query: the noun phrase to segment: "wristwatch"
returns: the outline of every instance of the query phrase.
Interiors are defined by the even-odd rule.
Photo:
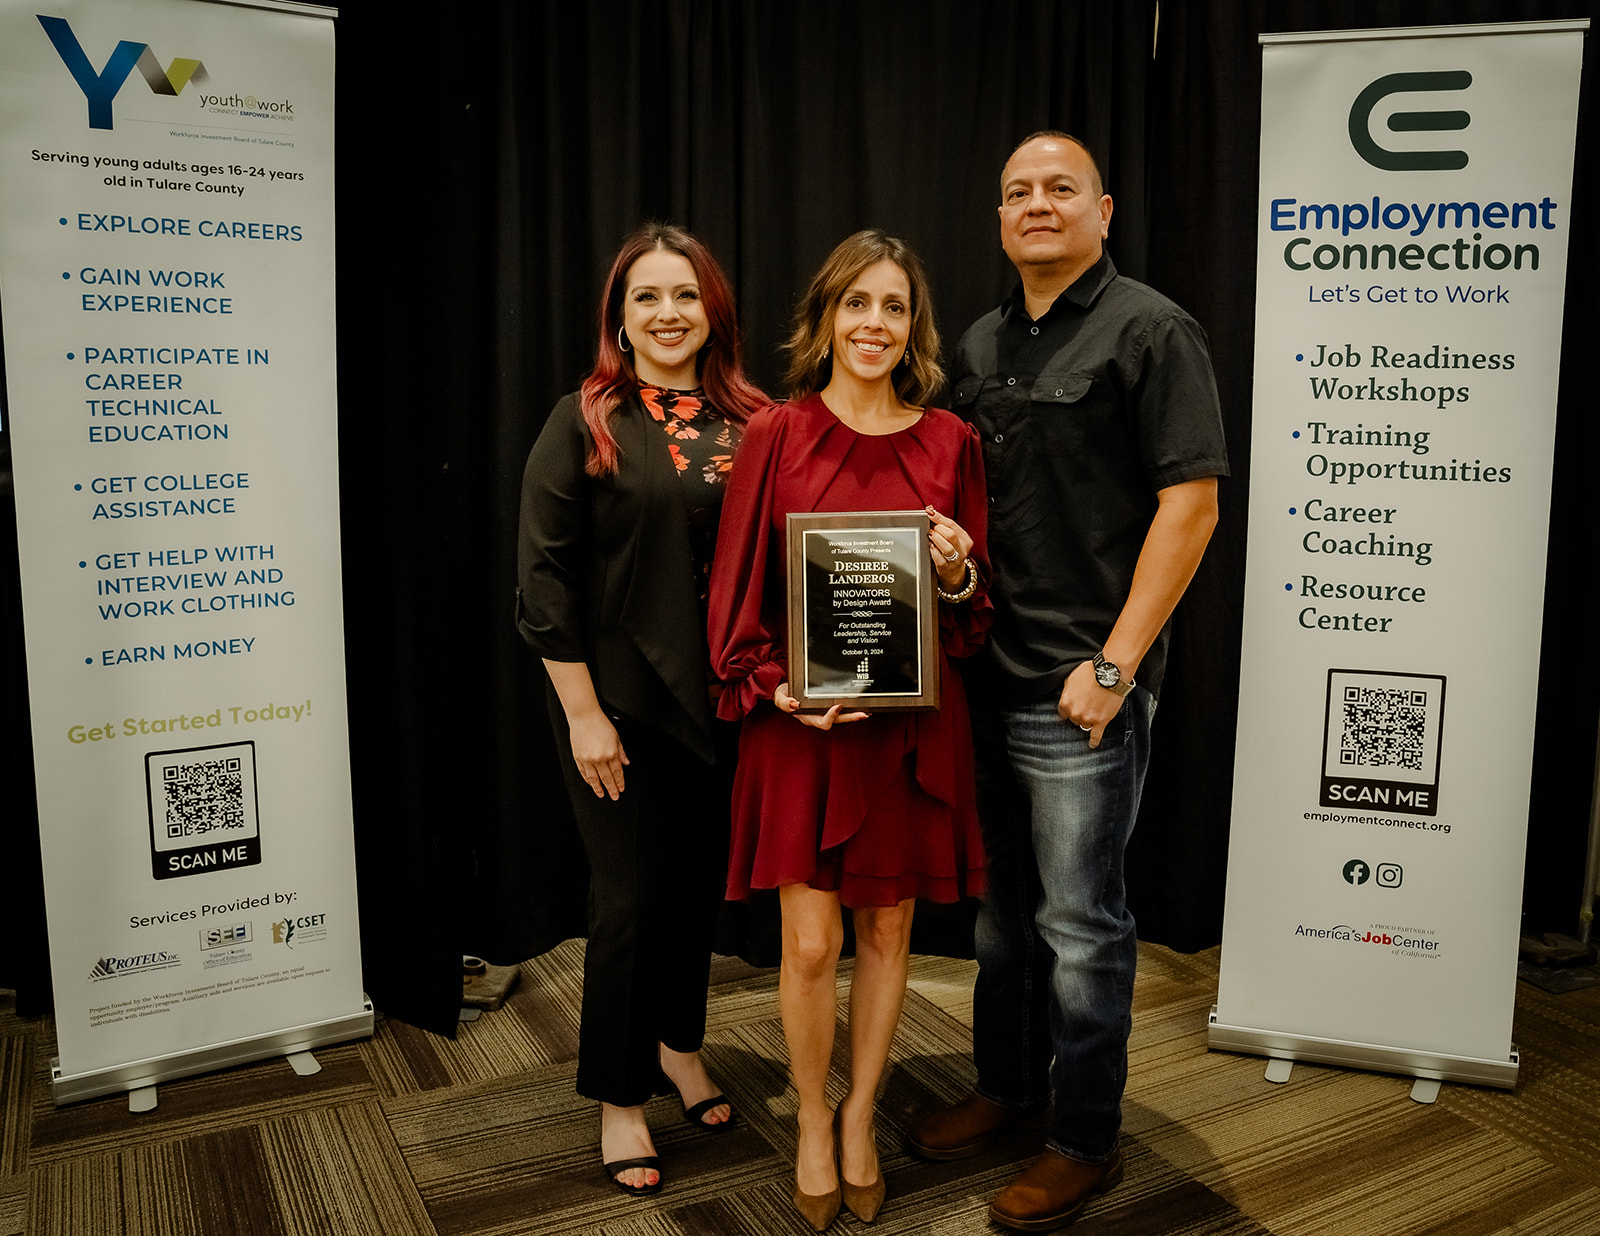
[[[1120,668],[1114,663],[1107,660],[1101,652],[1095,652],[1093,659],[1094,672],[1098,685],[1122,697],[1126,697],[1137,684],[1132,678],[1124,680]]]

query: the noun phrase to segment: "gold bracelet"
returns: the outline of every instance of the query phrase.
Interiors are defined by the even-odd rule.
[[[941,586],[936,583],[936,589],[939,597],[942,601],[953,604],[959,603],[967,600],[976,592],[978,581],[978,575],[974,561],[968,555],[965,559],[967,576],[965,586],[957,593],[947,593]]]

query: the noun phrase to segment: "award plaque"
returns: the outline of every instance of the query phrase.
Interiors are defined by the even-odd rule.
[[[940,701],[935,578],[928,549],[929,521],[924,511],[788,514],[788,641],[789,689],[805,711],[823,711],[837,704],[846,710],[937,709]]]

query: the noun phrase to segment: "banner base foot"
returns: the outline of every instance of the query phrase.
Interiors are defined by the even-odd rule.
[[[1435,1102],[1441,1090],[1441,1082],[1436,1079],[1419,1078],[1413,1084],[1410,1094],[1412,1100],[1421,1104],[1431,1104]]]
[[[1276,1084],[1286,1084],[1290,1079],[1293,1068],[1293,1060],[1281,1058],[1273,1058],[1268,1061],[1264,1074],[1265,1081]]]
[[[154,1110],[158,1102],[157,1086],[149,1085],[130,1090],[128,1094],[128,1108],[131,1113],[138,1114]]]
[[[149,1091],[150,1107],[154,1106],[154,1087],[160,1082],[219,1070],[272,1057],[296,1055],[318,1047],[372,1036],[375,1015],[370,1000],[363,998],[360,1010],[352,1014],[280,1030],[256,1037],[221,1043],[101,1069],[69,1074],[63,1071],[59,1057],[52,1060],[51,1075],[52,1098],[57,1106],[126,1091]]]
[[[1207,1023],[1207,1045],[1209,1049],[1269,1056],[1285,1062],[1302,1061],[1397,1074],[1435,1082],[1448,1081],[1515,1089],[1520,1059],[1513,1043],[1505,1060],[1458,1056],[1232,1025],[1222,1022],[1214,1005]]]

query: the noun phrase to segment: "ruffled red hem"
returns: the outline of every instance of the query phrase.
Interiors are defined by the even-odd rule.
[[[838,894],[844,906],[889,906],[911,897],[947,904],[984,891],[986,867],[973,790],[970,749],[964,744],[965,711],[958,678],[954,686],[945,703],[951,709],[932,726],[920,726],[913,714],[881,715],[823,732],[809,728],[765,704],[744,721],[732,805],[733,823],[727,891],[729,900],[743,900],[751,891],[798,883]],[[947,798],[931,795],[917,774],[919,755],[945,765],[953,792]]]
[[[819,891],[838,893],[841,904],[849,909],[897,905],[908,898],[949,905],[968,897],[981,896],[988,886],[984,869],[969,869],[957,877],[932,876],[925,873],[903,873],[899,876],[875,877],[840,871],[836,866],[824,864],[810,879],[782,880],[779,884],[803,883]],[[730,877],[727,900],[746,900],[754,890],[747,881],[737,888]]]

